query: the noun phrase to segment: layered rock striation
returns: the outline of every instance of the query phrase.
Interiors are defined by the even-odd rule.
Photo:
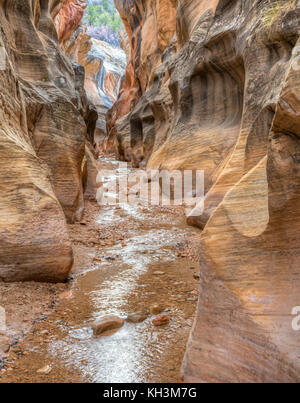
[[[57,31],[59,42],[61,43],[65,41],[76,31],[80,24],[84,14],[84,11],[87,6],[86,2],[83,0],[61,0],[61,3],[59,11],[55,17],[55,23]]]
[[[141,161],[140,151],[133,152],[130,148],[136,148],[135,142],[139,142],[141,127],[140,118],[136,119],[131,113],[145,91],[150,90],[154,81],[154,71],[161,63],[161,59],[162,55],[175,33],[175,3],[173,0],[157,1],[152,1],[130,0],[125,2],[120,0],[116,0],[115,3],[118,10],[123,21],[130,45],[129,59],[127,65],[125,76],[119,96],[117,101],[107,115],[107,128],[108,136],[107,140],[108,146],[115,147],[120,157],[127,160],[134,159]],[[150,108],[145,107],[144,117],[144,126],[147,126],[144,130],[148,132],[148,120],[153,123]],[[150,134],[150,136],[144,135],[144,137],[155,137]],[[132,136],[133,147],[131,147],[131,138]],[[133,127],[131,136],[131,126]]]
[[[114,143],[120,158],[133,162],[135,166],[174,169],[203,169],[205,173],[205,202],[203,215],[189,218],[189,222],[203,230],[200,245],[200,287],[197,314],[188,345],[182,369],[183,380],[187,381],[234,382],[285,382],[300,381],[300,368],[298,334],[292,327],[292,309],[299,304],[300,273],[299,268],[299,192],[300,84],[300,48],[299,43],[300,1],[255,0],[250,2],[239,0],[121,1],[116,0],[116,4],[124,21],[131,44],[131,54],[124,83],[117,102],[108,115],[109,141]],[[163,13],[157,10],[165,10],[163,27],[159,22]]]
[[[106,132],[106,114],[117,99],[122,79],[125,72],[126,62],[126,55],[122,49],[116,48],[103,41],[98,40],[88,35],[86,31],[86,27],[82,26],[66,41],[63,44],[63,50],[73,61],[83,66],[85,71],[85,77],[84,86],[87,96],[88,102],[94,105],[98,114],[98,118],[94,135],[93,143],[97,151],[105,150]]]
[[[61,3],[56,0],[11,0],[0,2],[0,33],[1,59],[0,80],[1,84],[0,103],[0,170],[1,174],[0,211],[0,279],[6,281],[32,280],[43,281],[62,281],[66,279],[73,263],[72,250],[66,227],[66,219],[70,222],[80,218],[83,210],[82,166],[87,128],[93,126],[93,122],[89,120],[89,106],[82,87],[82,77],[85,73],[80,66],[73,66],[60,48],[57,34],[53,20],[60,11]]]

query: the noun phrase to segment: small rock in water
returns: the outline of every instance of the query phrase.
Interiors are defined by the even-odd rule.
[[[194,279],[199,280],[200,279],[200,275],[195,273],[194,276],[193,274]]]
[[[102,262],[102,259],[100,258],[95,257],[93,260],[95,262]]]
[[[116,258],[112,256],[106,256],[105,259],[111,261],[117,260],[116,259]]]
[[[44,366],[45,367],[39,369],[38,371],[37,369],[37,373],[47,375],[51,372],[52,368],[50,365],[48,365]]]
[[[135,312],[137,313],[133,313],[129,314],[126,320],[131,323],[140,323],[147,319],[148,317],[148,316],[147,312]]]
[[[66,290],[59,294],[59,298],[62,299],[68,299],[72,298],[72,291],[70,290]]]
[[[156,317],[152,320],[153,325],[156,326],[161,326],[169,323],[169,319],[170,320],[168,315],[164,314],[160,315]]]
[[[157,315],[161,313],[165,310],[165,307],[159,304],[153,304],[150,308],[150,313],[154,315]]]
[[[93,323],[92,327],[94,336],[99,336],[105,332],[112,330],[118,329],[122,327],[124,323],[123,319],[115,315],[107,315],[100,318]]]

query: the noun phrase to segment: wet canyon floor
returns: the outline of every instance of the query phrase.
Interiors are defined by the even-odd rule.
[[[200,233],[197,229],[187,226],[183,208],[174,206],[166,207],[126,204],[111,206],[99,206],[96,201],[86,200],[85,214],[81,222],[69,226],[74,251],[75,263],[67,284],[0,284],[0,304],[6,308],[8,331],[10,335],[9,351],[0,363],[0,382],[176,382],[180,380],[180,368],[195,313],[198,291],[198,267],[197,256]],[[128,314],[148,310],[154,304],[162,305],[170,319],[169,324],[156,327],[152,324],[153,314],[143,322],[137,324],[125,322],[124,326],[115,333],[96,338],[92,334],[91,324],[98,318],[107,314],[115,314],[125,319]],[[118,162],[112,159],[101,158],[99,168],[114,169],[118,176]]]

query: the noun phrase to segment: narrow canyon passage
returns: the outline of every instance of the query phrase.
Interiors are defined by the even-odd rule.
[[[300,382],[300,272],[300,29],[300,0],[10,0],[0,2],[0,237],[0,382],[136,382],[237,383]],[[98,170],[110,170],[104,182],[108,184],[123,176],[120,161],[129,163],[125,169],[127,176],[156,169],[156,175],[145,177],[140,193],[154,185],[162,197],[173,198],[182,206],[137,203],[101,204],[96,201],[101,182],[96,180]],[[105,325],[117,325],[118,331],[103,335]],[[131,187],[125,196],[135,196],[138,192]],[[111,188],[108,192],[112,197],[119,190]]]
[[[54,290],[50,310],[37,312],[33,326],[24,338],[20,337],[12,347],[5,361],[6,372],[0,372],[1,382],[9,381],[26,382],[77,382],[81,381],[104,382],[177,382],[180,378],[180,369],[188,336],[193,322],[198,290],[197,249],[199,231],[187,226],[183,209],[176,207],[161,207],[125,204],[101,207],[94,201],[87,200],[85,214],[81,222],[69,226],[75,257],[75,263],[69,284],[44,286]],[[142,323],[127,323],[115,333],[97,338],[93,337],[91,325],[97,318],[107,314],[115,314],[125,319],[131,313],[150,310],[155,303],[161,306],[170,318],[170,324],[156,327],[151,323],[155,315],[151,315]],[[98,162],[99,168],[114,170],[111,175],[119,175],[118,162],[103,156]],[[29,307],[32,302],[23,298],[21,302]],[[30,292],[43,292],[35,290],[33,283]],[[6,285],[7,296],[11,285]]]

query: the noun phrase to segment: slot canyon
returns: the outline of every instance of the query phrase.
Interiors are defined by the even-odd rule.
[[[0,0],[0,378],[1,383],[299,383],[300,377],[300,224],[300,0]],[[170,203],[154,203],[141,195],[145,189],[148,197],[156,183],[160,200],[163,196],[162,174],[175,172],[186,179],[186,173],[193,173],[189,203],[176,203],[175,187],[170,179]],[[203,172],[202,195],[197,205],[195,172]],[[124,201],[120,196],[123,177],[129,178]],[[109,19],[112,27],[109,36],[103,27]],[[104,188],[110,202],[100,203]],[[143,186],[137,190],[136,180],[141,177]]]

